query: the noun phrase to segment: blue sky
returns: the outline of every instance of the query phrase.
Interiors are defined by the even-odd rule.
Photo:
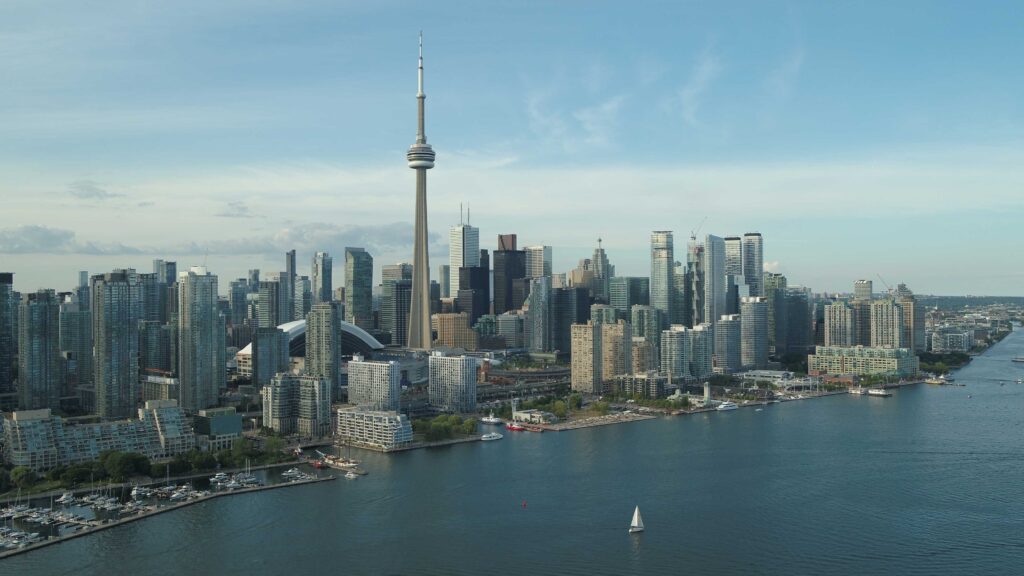
[[[647,275],[649,231],[676,230],[677,253],[684,253],[687,234],[707,216],[702,232],[724,235],[761,231],[770,268],[817,290],[847,290],[858,277],[904,282],[919,293],[1021,295],[1019,224],[1024,213],[1024,59],[1024,10],[1015,2],[785,2],[686,3],[516,2],[254,2],[8,2],[0,6],[0,268],[14,271],[18,290],[70,286],[80,268],[96,273],[125,265],[148,271],[154,256],[207,265],[225,281],[253,268],[280,270],[285,249],[296,248],[304,268],[315,250],[326,249],[340,258],[345,245],[366,245],[378,265],[410,259],[414,179],[403,158],[415,132],[416,34],[424,29],[426,49],[427,134],[439,157],[428,178],[433,274],[447,256],[446,228],[458,221],[459,202],[469,203],[484,246],[493,250],[497,233],[517,232],[522,244],[553,244],[556,272],[589,255],[599,235],[620,274]]]

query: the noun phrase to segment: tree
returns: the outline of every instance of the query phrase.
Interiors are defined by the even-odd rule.
[[[571,394],[568,398],[569,409],[574,410],[579,410],[582,406],[582,396],[579,394]]]
[[[609,411],[609,404],[605,402],[596,402],[592,404],[592,409],[600,415],[607,415]]]
[[[24,466],[20,466],[13,469],[10,474],[11,481],[18,487],[24,489],[31,487],[37,480],[37,476],[35,472],[29,468]]]
[[[276,454],[282,451],[284,447],[284,442],[281,438],[277,437],[269,437],[266,441],[264,447],[265,452]]]
[[[551,412],[557,417],[561,419],[565,418],[567,414],[567,407],[565,402],[561,400],[557,400],[552,404]]]

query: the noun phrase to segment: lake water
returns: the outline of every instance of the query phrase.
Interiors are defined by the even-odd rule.
[[[911,386],[887,398],[838,396],[702,415],[670,418],[557,433],[505,433],[505,439],[397,454],[353,453],[370,473],[367,477],[219,499],[1,561],[1,574],[238,574],[669,574],[1024,574],[1024,385],[1015,384],[1024,369],[1009,358],[1024,355],[1024,331],[1017,331],[955,375],[966,387]],[[635,505],[640,506],[647,529],[642,535],[626,534]]]

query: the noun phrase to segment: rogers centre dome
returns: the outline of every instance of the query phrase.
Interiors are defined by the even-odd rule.
[[[356,325],[344,321],[340,322],[342,334],[342,348],[344,356],[358,353],[370,357],[372,352],[381,350],[386,347],[370,334]],[[276,327],[286,333],[289,341],[289,355],[293,357],[304,356],[306,339],[306,320],[302,319],[283,324]],[[252,350],[251,342],[236,354],[251,356]]]

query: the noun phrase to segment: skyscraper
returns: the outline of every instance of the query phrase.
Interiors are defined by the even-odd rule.
[[[904,340],[903,311],[901,305],[890,299],[872,301],[870,308],[870,330],[872,347],[889,348],[902,348],[906,347]]]
[[[700,320],[694,319],[694,324],[711,323],[725,314],[726,306],[725,297],[726,293],[724,268],[725,264],[725,244],[722,238],[710,234],[705,236],[703,258],[704,286],[704,310]]]
[[[312,284],[308,276],[297,276],[294,278],[293,293],[293,317],[288,321],[299,320],[304,320],[312,305],[313,292],[312,288]]]
[[[761,297],[749,297],[741,300],[741,346],[742,364],[745,369],[766,369],[768,364],[768,321],[767,301]]]
[[[733,236],[724,238],[725,248],[725,275],[742,276],[744,267],[743,254],[742,247],[743,249],[742,239],[737,236]]]
[[[645,305],[635,305],[631,307],[631,323],[634,337],[643,337],[653,347],[656,357],[656,365],[658,362],[662,328],[664,322],[661,311],[651,306]]]
[[[671,379],[678,382],[691,378],[690,369],[690,340],[687,327],[680,325],[672,325],[667,329],[662,331],[660,338],[660,361],[661,371]]]
[[[743,237],[742,254],[743,266],[741,274],[743,275],[750,289],[750,296],[763,296],[763,239],[760,233],[746,233]]]
[[[333,260],[331,256],[325,252],[317,252],[314,256],[312,264],[312,285],[313,299],[312,304],[317,304],[323,302],[330,302],[332,298],[333,284],[332,274]]]
[[[130,417],[140,401],[139,386],[139,344],[138,329],[141,312],[141,296],[138,275],[132,268],[93,276],[90,290],[92,301],[94,357],[94,380],[97,414],[104,419],[121,419]]]
[[[284,292],[288,286],[280,279],[259,280],[258,303],[257,307],[258,313],[258,327],[263,328],[273,328],[292,320],[288,311],[289,301]]]
[[[784,275],[777,273],[767,273],[763,278],[762,295],[765,299],[767,306],[767,328],[769,353],[783,354],[787,346],[786,342],[788,332],[786,303],[787,279]]]
[[[454,295],[455,290],[463,289],[460,283],[460,268],[474,268],[480,266],[479,229],[466,224],[461,224],[451,227],[449,237],[449,259],[450,289]]]
[[[530,246],[525,248],[526,268],[526,278],[550,277],[552,274],[552,247],[540,245],[538,246]]]
[[[217,404],[220,390],[226,387],[225,318],[218,308],[218,278],[202,266],[194,266],[179,275],[178,304],[178,347],[180,394],[179,405],[185,412],[193,414]]]
[[[372,305],[373,265],[373,257],[361,247],[345,247],[345,320],[364,329],[371,329],[373,325]]]
[[[40,290],[34,293],[24,295],[19,308],[19,338],[18,383],[19,406],[20,410],[32,410],[44,408],[59,409],[64,377],[59,341],[59,316],[60,304],[54,290]]]
[[[671,231],[653,231],[651,235],[651,262],[650,285],[650,305],[662,312],[663,321],[667,322],[674,317],[672,308],[674,284],[674,268],[675,260],[674,255],[673,236]]]
[[[498,250],[493,252],[494,314],[498,315],[511,310],[519,309],[523,303],[522,299],[516,300],[512,282],[526,277],[526,251],[517,250],[515,234],[499,235]]]
[[[284,295],[284,308],[281,316],[282,322],[289,322],[296,318],[295,303],[296,267],[296,252],[294,249],[286,252],[286,269],[283,275],[279,279],[282,285],[282,291]]]
[[[854,284],[854,299],[856,300],[869,301],[873,299],[873,282],[870,280],[859,279]]]
[[[649,279],[645,277],[612,277],[609,284],[609,304],[618,311],[619,318],[626,319],[630,318],[631,310],[634,305],[649,305],[650,298],[649,289]]]
[[[342,334],[341,325],[342,317],[341,304],[337,302],[322,302],[313,306],[307,320],[306,341],[305,369],[307,374],[325,379],[330,383],[330,390],[336,390],[341,384],[342,346]]]
[[[450,266],[447,264],[443,264],[438,266],[438,280],[440,291],[440,298],[447,298],[451,297],[451,283]]]
[[[904,335],[902,339],[905,347],[909,348],[916,353],[924,352],[926,348],[925,325],[925,309],[916,299],[912,291],[907,288],[905,284],[899,284],[896,291],[896,299],[903,311],[903,327]]]
[[[592,259],[593,279],[591,286],[592,296],[597,300],[605,303],[609,303],[610,280],[614,277],[614,266],[610,264],[604,249],[601,244],[602,240],[598,238],[598,246],[594,251]]]
[[[835,302],[824,306],[824,346],[829,347],[851,347],[855,345],[857,332],[854,308],[846,302]]]
[[[389,280],[383,284],[381,293],[380,306],[380,329],[391,334],[391,343],[399,345],[403,342],[407,341],[409,328],[412,286],[410,280],[403,280],[393,281]],[[427,329],[429,335],[431,326],[428,322]]]
[[[722,373],[729,374],[742,370],[741,335],[741,315],[723,315],[716,323],[715,330],[715,355],[718,367]]]
[[[421,33],[418,73],[418,127],[416,140],[407,153],[408,166],[416,171],[416,206],[414,232],[414,267],[411,294],[412,300],[409,317],[408,348],[429,350],[431,346],[430,307],[430,290],[428,244],[426,180],[426,170],[434,167],[435,153],[428,143],[425,134],[425,97],[423,86],[422,34]]]
[[[88,295],[88,288],[84,292],[79,290],[60,305],[60,350],[68,361],[67,372],[67,384],[68,392],[78,395],[81,407],[87,411],[94,410],[93,369],[92,319],[88,301],[81,300],[79,294]]]
[[[15,342],[16,336],[14,332],[14,316],[17,312],[13,300],[13,273],[3,272],[0,276],[0,394],[10,394],[15,391],[13,366],[15,354]]]

